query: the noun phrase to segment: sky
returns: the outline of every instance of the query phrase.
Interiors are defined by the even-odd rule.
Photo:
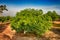
[[[47,11],[51,11],[55,10],[59,15],[60,13],[60,0],[0,0],[0,5],[6,5],[8,10],[9,11],[4,11],[3,15],[7,15],[14,16],[18,10],[19,11],[20,11],[27,8],[31,8],[38,9],[42,9],[45,14]]]

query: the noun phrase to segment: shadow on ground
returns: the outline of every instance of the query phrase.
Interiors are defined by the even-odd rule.
[[[60,35],[60,29],[58,28],[53,28],[49,31],[55,32],[53,33]]]

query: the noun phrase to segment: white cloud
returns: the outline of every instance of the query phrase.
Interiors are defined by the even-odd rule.
[[[6,7],[8,8],[8,11],[4,11],[3,15],[8,15],[13,16],[17,13],[15,12],[22,10],[26,8],[31,8],[38,9],[42,9],[44,12],[45,14],[47,11],[51,11],[55,10],[59,15],[60,13],[60,9],[56,8],[57,6],[30,6],[32,5],[28,6],[27,5],[25,6],[10,6]],[[59,7],[60,6],[58,6],[58,7]]]

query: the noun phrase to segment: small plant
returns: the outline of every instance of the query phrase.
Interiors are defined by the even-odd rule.
[[[51,28],[52,22],[51,17],[48,16],[43,14],[43,11],[41,11],[33,9],[25,9],[20,12],[17,12],[16,16],[15,16],[11,22],[11,26],[13,30],[16,30],[16,32],[23,32],[24,34],[28,33],[32,33],[37,35],[41,35]]]

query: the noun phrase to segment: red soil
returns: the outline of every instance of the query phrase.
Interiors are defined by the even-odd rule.
[[[1,33],[0,31],[0,40],[15,40],[12,38],[16,38],[14,39],[16,40],[17,37],[21,40],[21,38],[23,38],[20,34],[18,37],[18,34],[14,36],[15,32],[16,31],[12,31],[9,23],[5,24],[3,24],[5,28],[4,29],[0,29]],[[44,37],[48,38],[50,39],[48,40],[60,40],[60,39],[57,39],[60,38],[60,32],[55,29],[59,29],[58,28],[54,28],[54,26],[52,29],[44,34]],[[60,24],[59,20],[58,22],[54,21],[54,23],[59,24]],[[3,23],[0,23],[0,27],[2,24]],[[54,37],[58,37],[59,38],[52,38]],[[32,37],[31,35],[32,39],[34,36]],[[43,40],[43,38],[41,39]],[[2,31],[1,32],[1,30],[2,30]],[[23,35],[23,34],[22,33],[22,35]],[[29,37],[28,36],[28,38],[29,38]],[[49,37],[50,37],[51,38],[49,38]]]
[[[3,24],[5,23],[1,23],[0,26],[2,25],[2,27],[5,27],[0,30],[1,31],[0,34],[0,39],[3,40],[11,40],[15,31],[12,31],[9,23]]]

